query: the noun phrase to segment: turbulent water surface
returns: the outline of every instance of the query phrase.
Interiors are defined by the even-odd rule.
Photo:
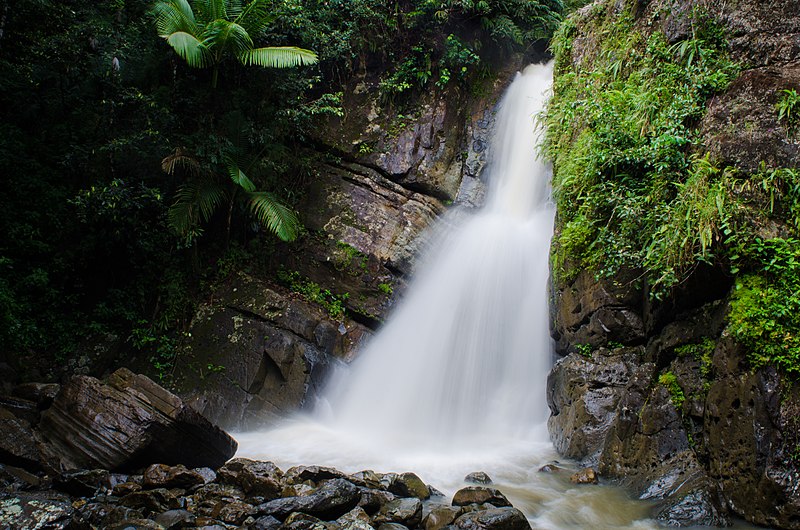
[[[565,477],[536,472],[538,468],[557,457],[546,435],[545,381],[553,353],[548,331],[547,299],[548,255],[554,215],[549,186],[550,168],[536,156],[541,134],[534,117],[543,109],[552,78],[552,65],[531,65],[516,77],[501,103],[488,171],[489,192],[486,207],[474,213],[455,212],[439,223],[413,281],[399,307],[350,368],[336,374],[312,416],[293,418],[268,431],[237,434],[240,456],[270,460],[284,468],[294,465],[327,465],[349,472],[371,469],[381,472],[414,471],[426,482],[449,495],[461,487],[466,473],[485,470],[516,507],[524,511],[536,528],[657,528],[648,518],[649,505],[632,499],[615,487],[572,486]]]

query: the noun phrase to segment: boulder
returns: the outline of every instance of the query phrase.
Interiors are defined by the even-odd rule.
[[[439,506],[432,509],[424,518],[421,525],[427,530],[438,530],[454,522],[462,513],[461,507],[447,506]]]
[[[282,480],[283,474],[281,470],[271,462],[254,461],[242,458],[237,458],[230,461],[217,471],[222,482],[235,485],[241,487],[244,492],[250,495],[264,497],[269,500],[278,497],[282,490]]]
[[[181,464],[174,466],[170,466],[163,464],[153,464],[146,469],[143,474],[143,486],[147,488],[157,488],[161,487],[170,488],[188,488],[192,486],[206,483],[205,477],[198,472],[187,468]]]
[[[39,428],[43,438],[42,451],[46,456],[48,466],[57,470],[100,468],[112,470],[131,469],[158,462],[174,465],[183,464],[189,467],[219,467],[236,452],[237,443],[228,435],[185,404],[176,396],[144,376],[135,374],[124,368],[113,373],[106,384],[87,376],[75,376],[64,385],[50,408],[43,412]]]
[[[577,484],[596,484],[599,482],[596,471],[592,468],[585,468],[573,474],[570,478],[570,482]]]
[[[155,522],[160,525],[166,530],[170,530],[194,526],[196,520],[196,516],[187,510],[179,509],[174,510],[170,510],[160,514],[155,518]]]
[[[452,502],[453,506],[464,506],[472,504],[480,504],[489,503],[496,507],[506,507],[511,505],[507,498],[497,489],[484,486],[468,486],[457,491],[453,498]]]
[[[327,520],[333,520],[343,515],[356,507],[360,499],[361,494],[357,486],[346,480],[338,478],[326,482],[314,492],[309,495],[276,499],[259,505],[257,509],[259,515],[270,515],[283,520],[291,513],[300,512]]]
[[[333,468],[317,466],[296,466],[287,470],[284,476],[284,480],[290,484],[299,484],[309,481],[315,484],[325,480],[340,478],[348,478],[345,474]]]
[[[400,523],[410,528],[414,528],[421,523],[422,515],[422,504],[420,500],[412,497],[413,498],[398,498],[383,505],[378,513],[374,516],[373,520],[374,524],[381,525],[384,523]]]
[[[389,486],[389,491],[401,497],[415,497],[421,500],[429,499],[430,495],[430,491],[427,485],[414,473],[407,472],[396,476]]]
[[[36,471],[42,469],[42,456],[37,445],[38,435],[34,430],[29,421],[16,416],[13,412],[5,407],[0,406],[0,463],[24,468],[30,471]]]
[[[500,508],[475,511],[467,513],[459,517],[453,524],[456,528],[463,530],[530,530],[531,527],[527,519],[522,512],[515,508],[511,507]]]

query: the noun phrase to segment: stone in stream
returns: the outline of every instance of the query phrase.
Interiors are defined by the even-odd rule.
[[[507,498],[497,489],[483,486],[468,486],[457,491],[453,498],[452,502],[453,506],[464,506],[472,504],[481,504],[488,503],[496,507],[506,507],[511,505]]]
[[[454,527],[463,530],[530,530],[531,527],[527,519],[521,511],[512,507],[505,507],[492,509],[476,511],[467,513],[459,517],[453,524]]]
[[[571,476],[570,479],[571,482],[577,484],[595,484],[599,483],[596,471],[591,468],[584,468]]]
[[[371,519],[364,509],[360,507],[357,507],[346,514],[338,518],[335,522],[344,530],[374,530]]]
[[[414,497],[423,500],[430,498],[430,491],[427,485],[414,473],[408,472],[395,476],[389,486],[389,491],[401,497]]]
[[[299,484],[309,481],[315,484],[324,480],[339,478],[347,478],[345,474],[333,468],[317,466],[296,466],[287,470],[284,476],[284,480],[289,484]]]
[[[485,485],[490,484],[493,482],[489,475],[481,471],[470,473],[464,477],[464,481],[468,483],[482,484]]]
[[[219,467],[235,453],[238,444],[230,436],[183,403],[179,398],[144,376],[135,374],[123,368],[113,373],[105,384],[94,378],[86,376],[74,376],[62,387],[51,407],[42,413],[39,429],[45,442],[41,446],[49,467],[59,471],[99,468],[114,470],[140,467],[152,463],[183,464],[189,467]]]
[[[361,495],[361,499],[359,502],[359,506],[363,508],[368,514],[374,514],[380,510],[383,505],[391,501],[395,500],[395,495],[387,491],[360,487]]]
[[[251,530],[279,530],[282,524],[279,520],[274,517],[270,516],[264,516],[256,519],[250,527]]]

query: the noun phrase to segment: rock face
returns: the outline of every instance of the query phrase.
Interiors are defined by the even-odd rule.
[[[230,429],[255,428],[285,413],[302,408],[309,393],[313,394],[332,364],[342,357],[360,341],[365,332],[364,327],[348,319],[346,323],[338,322],[314,304],[241,273],[236,279],[215,293],[213,302],[200,308],[194,320],[180,360],[178,376],[186,390],[182,394],[187,403],[212,421]]]
[[[639,496],[655,502],[653,516],[671,526],[726,525],[733,513],[757,524],[780,528],[800,529],[800,462],[797,458],[799,397],[796,383],[768,368],[753,372],[746,362],[744,350],[731,339],[726,322],[732,289],[730,276],[710,266],[701,266],[662,303],[649,299],[641,271],[624,271],[614,279],[595,279],[590,271],[571,271],[553,284],[552,327],[559,359],[548,378],[549,429],[557,451],[597,470],[602,478],[619,480]],[[699,126],[706,147],[721,166],[734,165],[745,171],[755,171],[762,160],[772,166],[795,167],[798,162],[800,140],[778,122],[775,106],[781,89],[800,85],[800,1],[723,3],[708,12],[725,30],[732,56],[745,68],[725,93],[711,99]],[[692,35],[691,12],[704,2],[678,1],[631,2],[637,27],[644,33],[661,30],[672,44]],[[591,22],[592,11],[621,9],[624,2],[606,2],[585,8],[576,18],[577,34],[571,50],[573,65],[590,63],[602,31]],[[773,221],[762,227],[765,232],[781,233]]]
[[[408,104],[413,113],[379,103],[378,77],[370,73],[355,77],[345,94],[343,118],[333,118],[314,133],[316,149],[325,154],[309,177],[307,191],[297,208],[307,232],[290,246],[277,245],[273,261],[256,277],[244,274],[233,275],[196,314],[178,361],[179,393],[190,405],[216,423],[237,430],[258,428],[309,404],[332,364],[351,361],[363,337],[380,325],[405,287],[405,277],[412,271],[416,257],[428,241],[428,228],[446,209],[447,202],[470,208],[482,203],[484,187],[482,179],[497,101],[517,70],[536,57],[514,57],[493,81],[485,81],[481,97],[463,91],[427,92]]]
[[[129,469],[155,461],[161,461],[193,467],[207,466],[218,467],[234,454],[237,446],[233,439],[175,396],[144,376],[134,374],[126,369],[120,369],[110,376],[107,385],[89,376],[75,376],[63,386],[50,407],[44,411],[29,444],[35,447],[37,461],[35,466],[58,471],[63,471],[82,468]]]

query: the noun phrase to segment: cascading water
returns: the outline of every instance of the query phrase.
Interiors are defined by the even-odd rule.
[[[515,504],[543,528],[654,528],[646,518],[647,507],[632,501],[614,488],[575,489],[558,477],[537,473],[536,469],[556,456],[546,436],[545,383],[551,357],[547,307],[548,256],[554,213],[549,187],[549,167],[536,156],[541,132],[534,119],[544,106],[552,77],[552,65],[532,65],[516,77],[501,103],[489,167],[489,191],[486,206],[476,213],[448,217],[440,223],[404,299],[385,327],[373,338],[352,366],[334,377],[325,396],[312,417],[294,418],[269,431],[239,434],[240,456],[271,460],[282,466],[318,464],[332,466],[350,472],[368,469],[379,471],[413,471],[445,493],[454,493],[468,471],[487,471]]]

